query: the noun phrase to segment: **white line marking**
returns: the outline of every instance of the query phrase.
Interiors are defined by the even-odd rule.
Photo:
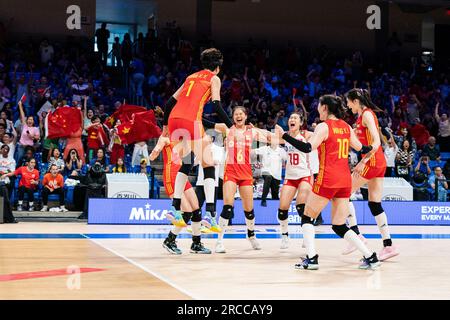
[[[154,276],[164,282],[165,282],[174,288],[195,300],[199,300],[199,298],[195,296],[191,293],[177,285],[165,277],[157,273],[138,263],[132,260],[112,249],[100,243],[95,239],[92,239],[82,233],[79,234],[98,245],[106,250],[107,250],[125,260],[135,266]]]

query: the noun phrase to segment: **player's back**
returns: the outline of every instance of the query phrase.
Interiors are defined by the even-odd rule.
[[[344,121],[339,119],[335,120],[330,120],[324,121],[328,127],[328,138],[322,142],[318,149],[319,156],[320,168],[316,183],[327,188],[344,188],[351,187],[351,175],[348,163],[348,158],[350,146],[350,126]]]
[[[211,99],[211,79],[215,74],[211,71],[206,69],[190,75],[186,78],[176,104],[170,114],[170,118],[177,119],[184,119],[192,121],[201,121],[204,105]]]

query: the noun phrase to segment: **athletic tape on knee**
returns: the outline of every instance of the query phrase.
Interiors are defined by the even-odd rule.
[[[304,213],[305,208],[305,204],[297,204],[296,207],[297,212],[300,217],[302,217]]]
[[[233,206],[229,205],[224,205],[220,216],[225,219],[226,219],[230,220],[233,215],[233,210],[234,210]]]
[[[278,220],[283,221],[288,219],[288,210],[286,210],[278,209]]]
[[[381,202],[375,202],[369,201],[368,204],[369,207],[373,216],[375,217],[384,212],[384,209],[382,207]]]
[[[209,179],[207,178],[215,179],[215,168],[214,166],[210,166],[210,167],[203,168],[204,175],[204,179]]]
[[[199,209],[192,211],[192,222],[201,222],[202,218],[201,214],[200,209]]]
[[[339,237],[343,238],[346,233],[350,230],[346,224],[342,224],[344,225],[334,225],[333,224],[332,229]]]
[[[313,224],[313,223],[312,219],[309,216],[303,215],[301,217],[301,225],[303,226],[305,224]]]
[[[187,225],[188,222],[189,224],[189,222],[191,219],[193,213],[191,212],[183,212],[182,217],[183,215],[183,219]]]
[[[244,211],[244,212],[246,219],[251,220],[255,219],[254,210],[250,210],[252,211]]]

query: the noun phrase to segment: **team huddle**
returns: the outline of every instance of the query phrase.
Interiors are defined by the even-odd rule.
[[[375,112],[380,110],[371,102],[369,92],[362,89],[351,89],[344,98],[333,95],[324,95],[319,100],[318,110],[321,121],[313,132],[301,129],[305,120],[304,115],[296,112],[289,116],[287,133],[277,125],[273,133],[246,124],[247,112],[244,107],[234,107],[231,121],[219,102],[221,83],[218,76],[223,60],[221,52],[211,47],[201,53],[201,62],[204,69],[187,77],[184,83],[165,104],[163,132],[150,156],[152,161],[163,151],[163,181],[167,193],[172,199],[172,207],[168,216],[174,226],[162,245],[172,254],[182,254],[176,243],[177,236],[191,220],[192,236],[191,253],[211,254],[201,241],[202,227],[219,234],[215,249],[215,253],[225,253],[224,234],[230,220],[234,215],[235,194],[238,189],[244,212],[247,229],[247,237],[253,249],[260,250],[260,245],[255,235],[255,213],[253,207],[253,178],[251,160],[253,142],[258,141],[269,144],[284,145],[283,159],[286,163],[285,181],[281,190],[278,217],[281,229],[281,250],[289,247],[288,222],[288,210],[292,201],[296,197],[296,208],[301,220],[306,255],[295,267],[299,269],[315,270],[319,268],[318,255],[315,248],[315,232],[314,221],[331,200],[332,231],[348,242],[348,247],[341,253],[348,254],[358,249],[363,256],[359,267],[363,269],[376,269],[381,262],[399,254],[389,235],[387,219],[381,204],[382,191],[386,162],[381,146],[379,126]],[[378,225],[383,241],[383,249],[378,254],[368,248],[365,239],[359,232],[354,207],[350,201],[351,194],[367,183],[369,193],[369,207]],[[217,221],[215,203],[215,194],[218,175],[211,137],[205,133],[205,129],[212,129],[225,138],[225,160],[223,176],[223,208]],[[188,175],[196,163],[200,164],[202,176],[202,197],[206,203],[206,212],[202,217],[201,208],[203,204],[189,182]],[[213,123],[203,118],[203,106],[211,100],[221,123]],[[362,158],[351,173],[348,161],[350,148],[362,153]],[[342,119],[347,106],[358,118],[355,130]]]

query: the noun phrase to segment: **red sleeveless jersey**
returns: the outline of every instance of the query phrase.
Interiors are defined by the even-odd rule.
[[[184,83],[176,104],[172,110],[169,118],[178,119],[185,119],[193,122],[196,121],[201,121],[204,105],[211,99],[211,80],[214,74],[211,70],[202,70],[187,77]]]
[[[245,129],[245,131],[238,130],[233,126],[229,132],[226,143],[226,148],[227,156],[225,166],[225,175],[233,176],[235,179],[244,180],[248,180],[253,179],[253,175],[251,166],[250,155],[253,140],[252,129]]]
[[[371,113],[373,116],[377,130],[379,130],[379,125],[377,117],[375,113],[371,109],[365,108],[357,120],[355,132],[358,138],[363,145],[369,145],[373,142],[373,138],[368,128],[363,125],[362,121],[364,113],[367,112]],[[384,155],[381,145],[376,152],[369,160],[365,166],[372,167],[380,167],[378,168],[386,167],[386,159]]]
[[[350,126],[344,121],[340,119],[336,120],[329,119],[325,121],[328,127],[328,138],[321,143],[318,150],[320,167],[316,182],[316,186],[322,186],[325,188],[351,188],[351,175],[348,160],[350,145]]]

